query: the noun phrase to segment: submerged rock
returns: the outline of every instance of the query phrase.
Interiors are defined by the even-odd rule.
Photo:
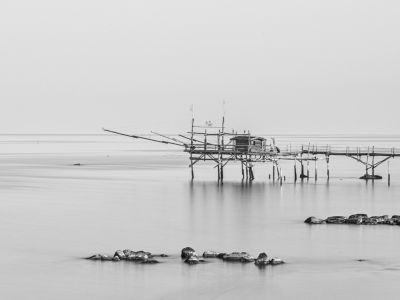
[[[281,259],[279,258],[273,258],[268,262],[272,265],[277,265],[286,263]]]
[[[304,221],[304,222],[308,224],[321,224],[325,223],[325,220],[317,218],[313,216],[312,216],[308,218]]]
[[[216,258],[223,259],[223,257],[228,253],[220,253],[216,256],[218,257]]]
[[[350,219],[356,218],[363,217],[361,218],[366,218],[369,216],[366,214],[355,214],[351,215],[347,218]]]
[[[255,265],[260,266],[265,266],[269,264],[269,262],[267,254],[263,252],[264,253],[260,253],[255,261]]]
[[[96,254],[91,256],[86,258],[86,259],[93,260],[110,261],[114,260],[112,259],[114,258],[107,256],[109,255],[97,254]]]
[[[331,224],[342,224],[346,222],[346,217],[342,216],[331,216],[326,219],[326,223]]]
[[[125,254],[122,250],[117,250],[114,255],[114,257],[118,257],[121,261],[122,260],[126,259],[126,255]]]
[[[202,256],[205,258],[219,258],[217,257],[221,254],[219,252],[213,251],[204,251]]]
[[[191,256],[187,258],[184,262],[190,265],[197,264],[200,262],[199,258],[196,256]]]
[[[146,264],[153,264],[160,263],[159,261],[153,258],[149,258],[147,259],[142,261],[139,263]]]
[[[365,218],[362,223],[364,225],[377,225],[378,223],[376,219],[372,218],[368,217],[370,218]]]
[[[353,217],[349,217],[346,221],[345,223],[348,224],[362,224],[363,221],[366,217],[361,216],[353,215]]]
[[[224,255],[223,258],[224,261],[235,262],[241,262],[246,263],[256,261],[254,260],[256,259],[246,252],[232,252],[232,253]]]
[[[182,259],[186,259],[192,256],[196,253],[194,249],[190,247],[186,247],[181,250],[181,257]]]
[[[379,175],[365,174],[364,175],[359,178],[359,179],[370,180],[378,180],[382,179],[382,176]]]

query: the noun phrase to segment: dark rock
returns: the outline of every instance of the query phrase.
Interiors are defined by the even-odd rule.
[[[193,255],[189,257],[185,260],[185,264],[186,263],[190,265],[197,264],[201,262],[204,262],[204,260],[199,258],[197,255]]]
[[[282,259],[278,258],[271,258],[273,259],[269,260],[269,264],[274,265],[284,264],[285,263]]]
[[[205,258],[217,258],[220,253],[215,251],[204,251],[202,256]]]
[[[153,257],[164,257],[162,258],[167,257],[169,256],[165,254],[160,254],[158,255],[153,255]]]
[[[389,219],[388,215],[383,215],[385,216],[373,216],[369,218],[373,220],[377,223],[375,224],[385,224]]]
[[[195,254],[195,250],[193,248],[189,247],[186,247],[181,250],[181,257],[182,259],[186,259],[194,255]]]
[[[87,259],[92,260],[100,260],[102,259],[102,255],[100,254],[97,254],[93,255],[89,257],[85,258]]]
[[[223,257],[227,254],[225,253],[219,253],[217,256],[217,258],[222,259],[223,259]]]
[[[331,224],[342,224],[346,222],[346,217],[342,216],[331,216],[326,219],[326,223]]]
[[[325,223],[325,220],[317,218],[313,216],[312,216],[308,218],[304,221],[304,222],[308,224],[321,224]]]
[[[223,258],[224,261],[235,262],[241,262],[246,263],[256,261],[254,260],[256,259],[246,252],[232,252],[232,253],[224,255]]]
[[[363,223],[363,221],[365,218],[366,217],[359,216],[358,217],[354,217],[346,219],[346,224],[355,224],[359,225]]]
[[[356,219],[360,217],[365,218],[369,216],[366,214],[354,214],[352,215],[351,215],[347,218],[350,219],[354,219],[352,218]]]
[[[269,264],[269,262],[267,254],[263,252],[262,254],[261,252],[255,261],[255,265],[260,266],[265,266]]]
[[[142,261],[139,263],[146,264],[155,264],[159,263],[159,261],[153,258],[149,258],[149,259]]]
[[[113,259],[113,258],[107,255],[100,254],[97,254],[93,255],[85,259],[93,260],[110,261],[114,260]]]
[[[362,223],[364,225],[376,225],[378,224],[377,220],[371,217],[372,218],[365,218]]]
[[[120,259],[118,256],[117,256],[115,256],[111,259],[116,262],[121,260]]]
[[[126,259],[126,255],[125,254],[122,250],[117,250],[114,255],[114,257],[118,257],[121,261],[122,260]]]
[[[379,175],[365,174],[364,175],[360,177],[360,179],[369,180],[378,180],[382,179],[382,176]]]

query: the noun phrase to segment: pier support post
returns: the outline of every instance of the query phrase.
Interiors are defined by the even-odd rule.
[[[254,180],[254,176],[253,169],[250,165],[249,169],[250,181],[253,181]]]
[[[241,163],[241,169],[242,175],[242,179],[243,181],[245,177],[244,170],[244,165],[242,160]]]
[[[220,169],[220,180],[222,184],[223,182],[224,175],[223,172],[223,165],[221,162]]]
[[[297,180],[297,173],[296,160],[294,160],[294,182],[298,181]]]
[[[304,165],[302,159],[301,162],[301,172],[300,177],[302,181],[305,177],[304,170]]]
[[[327,178],[329,181],[330,176],[329,161],[329,154],[326,158],[327,166]]]
[[[315,181],[317,181],[317,159],[315,156]]]
[[[274,182],[275,180],[275,162],[273,162],[273,176],[272,177]]]
[[[390,186],[390,178],[391,180],[390,176],[391,178],[390,171],[389,159],[387,164],[388,172],[388,186]]]

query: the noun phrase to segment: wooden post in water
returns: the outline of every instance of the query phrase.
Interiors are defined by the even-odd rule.
[[[368,178],[369,173],[368,169],[369,171],[368,165],[369,167],[369,147],[368,147],[366,159],[366,165],[365,163],[366,170],[367,180]]]
[[[192,182],[194,179],[194,174],[193,157],[192,153],[193,151],[193,145],[194,127],[194,117],[193,106],[192,109],[192,113],[191,136],[191,144],[190,153],[191,171],[191,176]]]
[[[294,159],[294,182],[297,182],[297,170],[296,163],[296,159]]]
[[[245,176],[244,171],[244,164],[242,159],[241,162],[241,169],[242,175],[242,179],[243,181]]]
[[[309,180],[309,166],[310,150],[310,142],[308,146],[307,161],[307,180]]]
[[[224,130],[225,116],[223,116],[222,121],[222,135],[221,139],[222,143],[222,151],[220,155],[220,159],[221,165],[220,164],[221,172],[220,170],[221,179],[221,183],[223,183],[224,174],[223,171],[223,153],[225,149],[224,148]]]
[[[388,186],[390,186],[390,176],[391,178],[390,172],[390,168],[389,159],[387,162],[388,176]]]
[[[275,180],[275,161],[273,161],[273,175],[272,176],[274,182]]]
[[[314,161],[315,163],[315,181],[317,181],[317,157],[316,156]]]
[[[374,181],[375,171],[375,154],[374,147],[373,145],[372,152],[372,173],[373,179]]]
[[[329,155],[328,153],[326,157],[327,167],[327,178],[329,181],[330,176],[329,161]]]

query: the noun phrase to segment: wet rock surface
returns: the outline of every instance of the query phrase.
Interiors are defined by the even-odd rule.
[[[283,264],[284,262],[282,259],[278,258],[274,257],[276,258],[268,259],[268,258],[267,254],[263,252],[262,254],[261,252],[255,261],[255,265],[262,267],[269,265],[276,265]]]
[[[195,254],[195,250],[192,248],[190,247],[186,247],[181,250],[181,258],[184,259],[185,259],[189,258]]]
[[[233,252],[229,254],[225,254],[222,258],[224,261],[233,262],[241,262],[246,263],[256,261],[254,260],[256,259],[246,252]]]
[[[154,255],[149,252],[143,251],[142,250],[138,251],[134,251],[129,249],[124,249],[126,250],[116,250],[114,254],[114,256],[110,256],[102,254],[96,254],[86,258],[90,260],[111,261],[116,261],[114,262],[123,261],[128,261],[140,263],[147,263],[151,264],[158,263],[158,262],[155,258],[154,260]]]
[[[375,216],[368,217],[368,214],[353,214],[346,218],[345,216],[331,216],[324,220],[312,216],[312,217],[307,218],[304,222],[308,224],[325,224],[323,223],[332,224],[343,224],[366,225],[400,225],[400,215],[394,215],[390,218],[389,215]]]
[[[310,224],[321,224],[325,223],[325,220],[317,218],[313,216],[312,216],[308,218],[303,222]]]

